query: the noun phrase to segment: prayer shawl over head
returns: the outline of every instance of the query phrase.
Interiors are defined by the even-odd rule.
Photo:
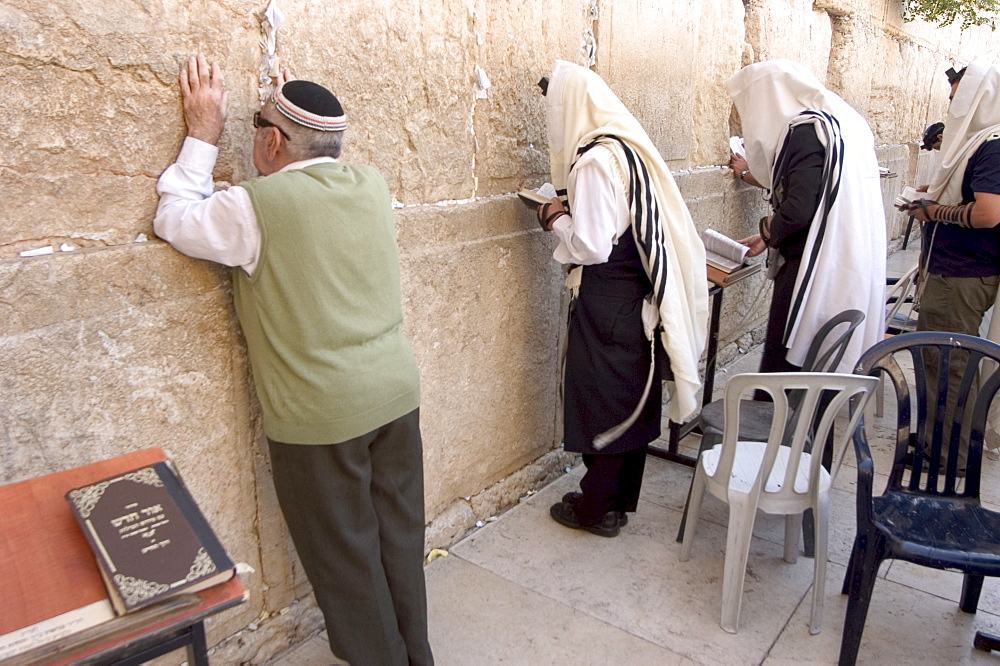
[[[962,204],[961,188],[969,160],[982,145],[1000,132],[1000,70],[984,61],[976,60],[969,64],[955,92],[946,119],[941,151],[942,157],[939,168],[928,189],[928,197],[946,205]],[[1000,402],[994,401],[990,409],[985,438],[986,445],[992,449],[1000,448]],[[995,302],[986,337],[995,342],[1000,342],[1000,316]],[[1000,293],[996,299],[1000,303]]]
[[[969,64],[960,82],[950,105],[946,119],[942,141],[940,165],[934,176],[928,189],[928,198],[946,205],[962,204],[961,186],[968,162],[981,145],[1000,131],[1000,70],[984,61],[976,60]]]
[[[701,384],[697,366],[706,342],[708,311],[707,281],[704,247],[680,193],[663,159],[639,123],[597,74],[587,69],[565,61],[556,61],[547,92],[551,173],[556,191],[566,191],[573,201],[574,180],[570,172],[579,150],[598,140],[611,150],[623,174],[629,174],[629,196],[633,232],[647,273],[652,284],[662,326],[661,341],[668,355],[674,379],[669,410],[671,420],[682,422],[699,410],[698,395]]]
[[[757,180],[769,189],[779,181],[783,167],[781,154],[792,126],[811,123],[826,151],[822,192],[815,218],[811,222],[795,286],[784,336],[788,362],[801,367],[813,338],[826,321],[846,309],[857,309],[865,313],[865,320],[852,339],[836,372],[851,372],[862,352],[883,337],[886,248],[885,219],[873,134],[864,119],[836,94],[828,90],[804,67],[788,60],[775,60],[749,65],[725,82],[741,118],[749,168]]]

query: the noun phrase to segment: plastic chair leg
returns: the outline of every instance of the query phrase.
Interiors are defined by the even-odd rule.
[[[785,562],[793,564],[797,561],[798,549],[798,538],[802,525],[803,514],[790,514],[785,516],[785,523],[784,546],[783,558]]]
[[[852,555],[852,563],[856,571],[850,582],[849,599],[845,619],[839,661],[839,666],[855,666],[873,590],[881,560],[875,544],[864,544],[863,552],[858,550],[858,540],[855,541],[855,551]]]
[[[974,638],[974,647],[977,649],[989,652],[991,651],[1000,650],[1000,636],[998,636],[978,631],[977,631]]]
[[[967,613],[976,613],[984,579],[983,575],[965,574],[963,581],[963,586],[960,601],[960,606],[961,610]]]
[[[857,575],[859,555],[862,549],[858,542],[859,538],[857,535],[853,544],[850,557],[841,590],[841,594],[848,594],[852,587],[852,580]]]
[[[729,494],[729,518],[724,569],[721,627],[728,633],[737,633],[748,557],[756,512],[756,507],[746,495]]]
[[[879,383],[875,391],[875,397],[874,416],[881,417],[884,415],[884,384],[881,377],[879,377]],[[872,419],[866,419],[870,421]]]
[[[815,523],[812,509],[808,508],[803,512],[801,521],[802,527],[802,535],[803,555],[808,558],[814,557],[815,545],[813,537],[814,533],[814,525]]]
[[[822,622],[825,594],[825,588],[827,564],[829,528],[829,496],[820,496],[819,505],[814,512],[815,516],[814,539],[815,546],[814,559],[814,575],[810,633],[814,635],[820,633]]]
[[[711,428],[705,427],[703,431],[702,437],[699,449],[699,457],[702,452],[710,449],[721,442],[722,436],[719,432]],[[690,484],[676,539],[678,543],[682,542],[689,511],[688,506],[691,500],[694,483],[694,476],[693,476]]]
[[[695,469],[689,496],[687,519],[682,527],[682,538],[679,561],[688,561],[695,531],[697,524],[701,505],[706,488],[706,476],[700,462]]]

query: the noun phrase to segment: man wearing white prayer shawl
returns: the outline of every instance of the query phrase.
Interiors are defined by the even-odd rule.
[[[855,309],[865,312],[865,319],[853,337],[836,371],[850,373],[863,351],[883,337],[886,248],[885,220],[873,134],[864,119],[840,97],[827,89],[804,66],[784,59],[750,64],[725,82],[742,122],[747,162],[734,157],[732,166],[744,181],[769,190],[773,214],[760,222],[760,234],[742,240],[753,257],[768,248],[769,274],[775,283],[760,369],[762,373],[800,370],[814,336],[826,321],[844,310]]]
[[[700,381],[697,367],[706,340],[708,307],[704,247],[668,168],[644,130],[602,79],[592,70],[557,60],[547,90],[551,176],[559,197],[539,208],[539,223],[559,237],[554,259],[572,267],[567,282],[574,296],[570,311],[564,382],[564,449],[582,454],[587,470],[580,484],[581,492],[569,493],[550,509],[551,517],[561,524],[608,537],[615,537],[637,506],[648,443],[659,436],[662,398],[661,377],[671,379],[670,418],[681,422],[697,412]]]
[[[923,235],[923,283],[919,305],[918,330],[934,330],[978,335],[984,314],[996,301],[1000,279],[1000,239],[997,228],[1000,218],[1000,72],[985,61],[975,60],[959,73],[950,69],[948,74],[952,89],[942,142],[940,165],[927,189],[927,197],[935,203],[914,206],[911,215],[926,223]],[[959,473],[965,469],[968,440],[964,432],[956,462]],[[964,371],[964,364],[956,363],[951,366],[949,385],[954,390]],[[989,339],[1000,340],[1000,317],[993,316]],[[953,410],[955,400],[950,398],[945,412]],[[991,426],[991,439],[995,439],[995,426]]]

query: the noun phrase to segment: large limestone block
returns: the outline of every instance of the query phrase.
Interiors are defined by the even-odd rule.
[[[399,224],[406,328],[420,366],[422,386],[421,414],[425,448],[425,492],[429,518],[457,497],[470,496],[538,457],[553,447],[560,336],[563,319],[560,284],[563,272],[550,258],[552,237],[531,229],[533,223],[519,202],[511,197],[460,206],[428,206],[402,210]]]
[[[541,2],[534,0],[499,3],[481,0],[476,3],[473,25],[475,36],[475,62],[487,75],[491,84],[484,98],[474,100],[475,137],[474,142],[478,196],[486,196],[514,191],[527,184],[532,185],[548,179],[549,167],[547,123],[545,102],[537,83],[542,76],[549,76],[556,58],[586,65],[579,49],[585,33],[592,25],[588,3],[577,0],[562,0],[558,2]],[[471,97],[474,91],[467,85],[462,91]]]
[[[879,144],[902,144],[920,141],[925,127],[945,117],[949,87],[944,72],[949,65],[941,55],[912,42],[891,38],[884,34],[876,42],[875,53],[862,59],[856,58],[852,66],[858,66],[862,62],[871,62],[874,73],[868,91],[856,90],[855,95],[869,94],[866,116]]]
[[[838,94],[863,116],[867,117],[873,79],[886,79],[885,63],[874,62],[877,39],[876,29],[869,17],[855,16],[832,16],[833,30],[831,44],[830,59],[826,81],[827,86]],[[865,66],[859,66],[863,62]]]
[[[693,143],[688,165],[701,166],[729,163],[728,126],[732,103],[724,82],[742,67],[742,54],[745,37],[745,10],[742,0],[725,0],[720,2],[702,2],[690,5],[693,20],[697,17],[697,57],[691,68],[695,77],[694,104],[691,118]]]
[[[249,410],[246,358],[233,320],[228,289],[218,273],[207,264],[185,258],[159,243],[30,259],[10,259],[0,262],[0,300],[10,312],[0,339],[0,389],[5,397],[0,413],[0,482],[6,483],[61,470],[151,446],[162,446],[173,457],[205,514],[234,558],[260,569],[255,513],[247,508],[256,491],[253,466],[246,464],[255,429]],[[256,612],[249,606],[225,620],[231,633]],[[249,579],[250,589],[259,591],[259,578]]]
[[[412,0],[372,2],[358,0],[334,3],[318,3],[305,0],[282,0],[285,22],[278,31],[278,55],[302,78],[312,78],[331,87],[344,106],[348,119],[344,161],[370,163],[382,172],[399,202],[415,203],[467,199],[475,192],[472,121],[474,66],[473,57],[472,7],[456,0],[428,5]]]
[[[694,111],[694,81],[690,70],[696,64],[678,54],[695,54],[698,49],[697,23],[689,12],[689,3],[610,3],[600,5],[601,11],[597,24],[598,49],[597,70],[625,105],[640,122],[671,168],[686,168],[692,149],[691,121]],[[697,2],[694,15],[699,14]]]
[[[231,77],[230,86],[240,90],[240,81],[251,81],[254,68],[255,20],[236,3],[156,3],[107,0],[97,12],[84,3],[11,0],[0,7],[0,72],[10,84],[0,115],[6,138],[0,145],[0,188],[18,213],[7,217],[0,233],[1,256],[11,256],[36,241],[43,244],[68,242],[80,247],[120,245],[147,231],[156,200],[155,179],[173,158],[183,136],[177,80],[178,64],[199,47],[235,58],[224,62]],[[244,97],[233,95],[234,114],[246,119],[243,128],[249,127],[249,94],[256,98],[256,88],[245,87]],[[240,144],[249,148],[249,133],[244,130]]]
[[[825,82],[831,45],[832,26],[830,16],[824,11],[813,8],[812,0],[752,0],[746,4],[746,40],[752,50],[752,63],[782,57],[802,63],[819,78],[821,82]]]

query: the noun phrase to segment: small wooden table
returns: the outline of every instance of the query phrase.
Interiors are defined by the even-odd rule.
[[[0,633],[0,637],[107,599],[107,593],[94,557],[64,498],[66,491],[137,467],[168,459],[160,448],[150,448],[104,461],[0,487]],[[0,664],[138,664],[186,645],[189,663],[208,664],[203,619],[244,602],[247,594],[237,576],[228,581],[191,595],[183,595],[38,645],[25,652],[0,660]]]

